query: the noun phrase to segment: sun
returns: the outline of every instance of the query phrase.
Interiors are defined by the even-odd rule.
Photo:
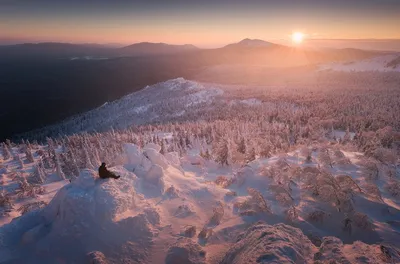
[[[292,38],[292,42],[296,44],[299,44],[303,42],[304,38],[304,34],[300,32],[294,32],[291,37]]]

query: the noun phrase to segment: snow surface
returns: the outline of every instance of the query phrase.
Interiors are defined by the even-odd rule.
[[[356,193],[354,199],[357,212],[367,214],[373,228],[365,230],[355,225],[351,234],[343,230],[343,214],[327,203],[318,200],[302,187],[304,183],[298,179],[292,187],[293,203],[299,212],[295,220],[288,220],[285,212],[289,209],[278,201],[275,191],[280,188],[274,182],[268,169],[277,166],[283,170],[297,167],[304,173],[311,173],[318,168],[318,152],[312,152],[312,161],[307,163],[299,150],[279,156],[254,160],[242,168],[236,165],[222,167],[197,155],[195,149],[180,159],[177,153],[159,154],[160,147],[154,144],[147,144],[143,149],[127,142],[124,146],[126,158],[124,164],[109,169],[121,176],[119,180],[98,178],[97,172],[89,169],[81,171],[80,176],[71,182],[60,181],[44,185],[46,193],[35,198],[49,200],[49,205],[14,218],[10,223],[4,222],[0,229],[0,263],[87,263],[88,259],[98,259],[113,263],[308,263],[337,260],[341,263],[390,263],[383,254],[380,245],[391,251],[391,263],[399,263],[398,249],[400,238],[399,227],[394,224],[400,217],[400,202],[388,194],[378,181],[383,201],[378,201],[367,193]],[[362,153],[352,152],[342,152],[351,164],[336,164],[331,168],[327,167],[336,178],[344,174],[350,175],[359,186],[366,184],[360,163]],[[268,211],[247,211],[237,207],[238,203],[249,202],[258,209],[262,200],[254,203],[258,196],[247,188],[252,188],[262,196],[267,206]],[[314,222],[307,218],[309,211],[322,210],[329,216],[321,222]],[[11,172],[3,172],[3,178],[7,180],[7,188],[12,189]],[[231,181],[228,185],[219,184],[215,180],[222,176]],[[3,161],[1,165],[14,166],[13,161]],[[187,228],[194,228],[194,235],[188,235]]]
[[[118,129],[128,128],[132,125],[137,125],[171,119],[184,116],[186,114],[196,114],[197,107],[211,105],[224,93],[223,90],[211,85],[206,86],[198,82],[186,80],[182,78],[177,78],[146,87],[139,91],[125,96],[115,101],[106,103],[99,107],[87,112],[72,117],[65,120],[60,123],[48,126],[31,132],[38,133],[41,131],[49,131],[45,134],[52,134],[56,135],[63,134],[70,134],[95,131],[100,132],[107,131],[111,128]]]
[[[358,61],[342,63],[332,63],[321,65],[319,69],[322,70],[331,70],[335,71],[354,72],[376,71],[379,72],[400,72],[400,63],[398,62],[393,65],[390,64],[396,60],[399,62],[400,54],[392,54],[390,55],[386,55]]]

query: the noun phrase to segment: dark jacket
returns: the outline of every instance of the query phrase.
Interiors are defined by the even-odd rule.
[[[115,178],[116,176],[106,168],[106,166],[101,165],[99,168],[99,174],[100,178],[104,179],[109,178]]]

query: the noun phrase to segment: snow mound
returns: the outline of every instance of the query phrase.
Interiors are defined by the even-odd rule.
[[[205,260],[206,253],[201,246],[195,243],[189,238],[183,238],[168,249],[167,256],[165,260],[165,264],[201,264],[206,263]]]
[[[145,149],[143,153],[152,163],[158,165],[164,169],[168,169],[167,168],[169,165],[168,161],[165,158],[165,157],[156,150],[154,149]]]
[[[162,148],[158,145],[153,143],[148,143],[144,146],[144,150],[152,149],[159,153],[161,149]]]
[[[145,184],[147,188],[150,188],[157,191],[159,194],[163,194],[165,190],[165,184],[164,179],[165,175],[164,171],[162,167],[156,164],[153,164],[149,171],[147,173],[145,177]]]
[[[189,154],[191,155],[187,155],[185,158],[187,162],[188,163],[192,165],[199,165],[203,166],[205,163],[204,157],[203,159],[200,155],[194,154]]]
[[[242,234],[239,237],[237,241],[229,250],[220,264],[259,263],[312,263],[313,255],[313,251],[315,251],[315,247],[307,237],[303,234],[301,230],[284,224],[269,225],[265,224],[255,224]]]
[[[11,249],[9,259],[13,259],[20,263],[28,263],[27,259],[38,261],[29,263],[57,263],[60,259],[68,263],[86,263],[89,252],[98,251],[107,256],[117,254],[123,244],[129,241],[137,241],[144,245],[151,243],[154,232],[153,227],[160,222],[160,217],[157,211],[151,208],[146,208],[143,213],[137,214],[140,210],[135,206],[134,174],[126,171],[119,180],[109,179],[104,180],[97,177],[95,172],[91,170],[84,170],[76,180],[60,189],[49,204],[41,210],[28,213],[19,218],[15,219],[9,224],[0,228],[4,250]],[[139,248],[129,252],[140,256],[144,255]],[[120,172],[124,168],[111,168]]]
[[[142,163],[142,155],[140,151],[139,150],[138,146],[134,145],[136,144],[126,143],[124,146],[125,152],[127,156],[127,160],[128,164],[136,166]]]
[[[181,166],[179,155],[177,152],[169,152],[164,155],[166,160],[172,165],[177,167]]]

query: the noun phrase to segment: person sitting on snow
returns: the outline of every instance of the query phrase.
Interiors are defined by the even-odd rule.
[[[109,171],[106,167],[106,163],[104,161],[99,168],[99,177],[103,179],[110,178],[118,179],[120,178],[119,174],[118,176],[113,173],[114,172]]]

